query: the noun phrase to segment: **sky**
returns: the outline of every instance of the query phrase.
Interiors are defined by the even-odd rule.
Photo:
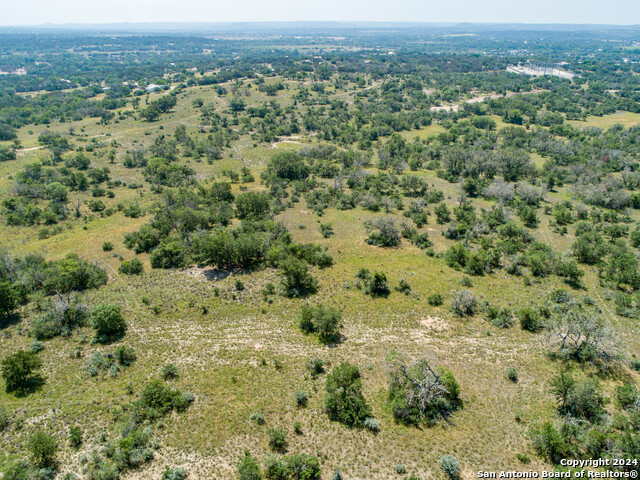
[[[130,22],[206,22],[279,21],[380,21],[506,23],[543,23],[640,24],[640,0],[537,0],[529,2],[518,0],[157,0],[0,0],[0,25],[36,25],[48,23],[107,23]]]

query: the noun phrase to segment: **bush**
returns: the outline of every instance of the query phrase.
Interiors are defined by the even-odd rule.
[[[123,274],[134,275],[138,275],[142,274],[144,269],[143,265],[141,261],[137,259],[133,259],[131,260],[125,260],[120,264],[119,268],[119,272]]]
[[[318,358],[314,358],[308,360],[305,365],[310,372],[312,377],[317,377],[325,372],[324,363],[323,359]]]
[[[33,461],[35,465],[41,468],[50,468],[56,463],[57,445],[54,437],[41,431],[37,431],[28,438],[28,447]]]
[[[296,391],[295,394],[295,401],[297,406],[300,407],[306,407],[308,403],[308,397],[305,391]]]
[[[508,379],[514,383],[517,383],[519,379],[517,371],[515,367],[511,366],[505,370],[505,374],[507,378]]]
[[[6,391],[10,392],[26,388],[38,378],[33,374],[42,367],[42,361],[37,357],[35,353],[26,351],[19,351],[4,358],[2,362],[2,375],[6,384]]]
[[[326,307],[322,305],[318,305],[313,307],[303,305],[299,319],[299,327],[306,333],[314,333],[318,335],[323,342],[335,341],[339,336],[339,329],[341,325],[341,312],[333,307]]]
[[[439,294],[433,294],[428,297],[427,301],[429,305],[434,306],[439,306],[443,304],[443,295]]]
[[[166,465],[160,480],[183,480],[187,478],[188,474],[187,470],[180,468],[170,468]]]
[[[173,379],[178,378],[179,375],[177,366],[172,363],[170,363],[163,366],[161,372],[161,377],[165,380]]]
[[[10,416],[8,411],[4,406],[0,406],[0,432],[1,432],[7,429],[10,425],[11,421]]]
[[[554,464],[558,464],[562,458],[567,458],[568,454],[567,447],[561,433],[549,422],[545,422],[540,426],[532,428],[529,434],[532,440],[534,447],[538,454],[547,459]]]
[[[112,251],[114,247],[113,243],[107,241],[102,244],[102,250],[106,252]]]
[[[320,231],[323,238],[329,238],[333,235],[334,231],[332,225],[328,223],[321,223],[320,226]]]
[[[427,359],[421,359],[412,363],[408,364],[402,354],[392,351],[386,358],[389,374],[389,402],[395,418],[403,423],[416,425],[422,423],[433,424],[442,419],[448,420],[451,413],[462,406],[462,402],[460,398],[460,386],[451,372],[443,369],[433,369]]]
[[[473,316],[476,312],[478,303],[476,297],[472,292],[468,290],[457,291],[453,290],[453,298],[452,302],[451,307],[454,313],[460,316]]]
[[[126,330],[127,326],[126,322],[120,311],[120,307],[116,305],[105,303],[95,306],[91,313],[91,326],[95,329],[98,341],[101,341],[124,334]]]
[[[457,459],[451,455],[445,455],[440,458],[440,464],[442,470],[449,480],[459,480],[461,477],[461,469],[459,463]]]
[[[117,362],[124,367],[129,366],[134,363],[137,358],[135,352],[132,347],[122,345],[117,348],[114,353],[114,356]]]
[[[521,328],[534,333],[539,331],[543,328],[543,324],[540,313],[532,307],[525,307],[518,312],[518,316],[520,321]]]
[[[308,265],[303,261],[297,258],[289,256],[279,263],[279,267],[281,278],[281,282],[286,296],[291,297],[304,297],[317,291],[317,281],[309,272]]]
[[[153,379],[141,391],[139,400],[134,403],[134,407],[136,414],[143,418],[153,419],[162,417],[174,409],[180,412],[185,410],[192,403],[194,399],[193,395],[188,392],[182,393],[176,389],[172,388],[159,379]]]
[[[20,295],[17,289],[11,282],[4,280],[0,280],[0,317],[4,316],[5,317],[10,315],[17,307],[20,299]]]
[[[292,455],[288,458],[287,463],[292,480],[321,480],[321,470],[318,459],[314,456],[306,454],[300,454],[296,455]]]
[[[373,297],[386,297],[389,295],[390,291],[387,281],[387,277],[383,272],[379,272],[375,271],[369,279],[365,281],[365,293]]]
[[[372,432],[376,433],[380,430],[379,423],[376,419],[371,417],[367,417],[364,421],[364,427],[371,431]]]
[[[69,445],[73,448],[77,448],[81,445],[83,433],[81,428],[77,426],[72,426],[69,430],[69,435],[68,437],[69,441]]]
[[[265,418],[263,414],[261,413],[253,413],[252,415],[251,413],[250,419],[259,425],[264,425],[265,423]]]
[[[269,438],[269,447],[274,451],[280,453],[285,453],[287,449],[288,445],[285,432],[281,428],[273,429],[267,429],[267,434]]]
[[[32,333],[38,339],[45,339],[52,338],[59,335],[68,336],[76,329],[84,326],[89,315],[88,307],[76,299],[65,301],[59,298],[54,300],[53,305],[44,313],[35,319],[32,325]]]
[[[398,285],[394,287],[395,290],[406,295],[408,295],[411,293],[412,289],[410,285],[405,279],[401,279],[398,284]]]
[[[367,403],[362,393],[362,384],[359,369],[355,366],[345,362],[338,366],[327,376],[326,385],[326,389],[325,408],[331,419],[349,426],[362,426],[365,419],[371,416],[371,408]]]
[[[238,476],[238,480],[262,480],[262,474],[260,466],[258,461],[252,456],[248,450],[245,450],[244,456],[239,462],[237,466]]]
[[[386,218],[384,219],[379,219],[373,222],[365,222],[365,226],[368,232],[370,232],[366,241],[369,244],[381,247],[395,247],[401,244],[401,236],[399,230],[396,228],[395,223],[392,218]]]

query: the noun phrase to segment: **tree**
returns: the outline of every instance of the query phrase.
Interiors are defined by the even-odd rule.
[[[57,443],[54,437],[41,431],[37,431],[29,437],[28,445],[33,461],[39,468],[50,468],[56,464]]]
[[[321,480],[321,470],[318,459],[314,456],[307,454],[296,454],[289,457],[287,461],[287,464],[292,480]]]
[[[604,239],[600,233],[595,231],[588,231],[578,236],[578,237],[571,247],[573,254],[580,263],[588,264],[592,265],[600,262],[607,252],[607,248]]]
[[[309,268],[306,262],[293,256],[289,256],[279,263],[279,267],[281,278],[281,282],[286,296],[291,297],[303,297],[317,292],[317,281],[309,272]]]
[[[418,424],[424,422],[431,424],[441,419],[448,420],[452,412],[461,407],[460,387],[452,373],[447,370],[434,369],[427,359],[421,359],[409,364],[401,353],[393,351],[386,358],[389,374],[389,400],[395,417],[400,421],[411,424]]]
[[[93,308],[91,315],[91,324],[96,332],[97,338],[102,339],[106,339],[120,335],[126,331],[127,325],[125,320],[121,313],[120,307],[116,305],[106,303],[102,303]]]
[[[362,384],[359,369],[350,363],[344,362],[333,369],[331,373],[327,375],[326,386],[325,408],[331,419],[349,426],[362,426],[366,418],[371,416],[371,408],[367,403],[362,393]]]
[[[230,100],[229,105],[230,109],[234,112],[239,112],[244,110],[246,105],[245,101],[242,98],[235,96]]]
[[[18,291],[14,285],[10,281],[6,280],[0,280],[0,316],[9,316],[15,309],[18,305],[20,298]]]
[[[262,474],[260,466],[258,461],[252,456],[248,450],[245,450],[243,458],[239,462],[237,467],[238,473],[238,480],[262,480]]]
[[[328,342],[339,337],[339,328],[341,325],[341,315],[340,311],[333,307],[326,307],[322,305],[318,305],[314,307],[308,306],[303,306],[300,314],[299,323],[301,329],[306,333],[314,333],[318,335],[323,342]]]
[[[26,351],[21,350],[4,358],[2,362],[2,375],[6,384],[6,391],[10,392],[22,389],[26,387],[35,380],[34,373],[42,367],[42,361],[38,358],[34,352]]]
[[[549,327],[549,333],[547,340],[553,354],[566,358],[571,358],[581,361],[600,363],[609,363],[617,357],[616,341],[612,330],[606,326],[601,317],[578,309],[574,308],[561,313]]]
[[[235,198],[236,214],[238,218],[243,219],[255,219],[253,220],[264,219],[270,215],[270,198],[268,194],[263,192],[249,192],[240,194]]]
[[[396,227],[393,218],[382,218],[384,219],[379,219],[373,222],[365,222],[365,226],[370,236],[366,240],[368,244],[384,247],[395,247],[400,245],[401,239],[400,233]]]

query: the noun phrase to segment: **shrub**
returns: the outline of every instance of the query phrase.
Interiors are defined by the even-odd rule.
[[[142,274],[144,269],[143,265],[141,261],[137,259],[133,259],[131,260],[125,260],[120,264],[119,268],[119,272],[123,274],[134,275],[138,275]]]
[[[180,468],[170,468],[166,465],[160,480],[183,480],[187,478],[188,474],[187,470]]]
[[[443,295],[441,294],[433,294],[428,297],[427,302],[432,306],[439,306],[443,304]]]
[[[250,419],[259,425],[264,425],[265,423],[265,418],[263,414],[261,413],[253,413],[252,415],[251,413]]]
[[[151,268],[158,268],[169,269],[172,268],[183,268],[187,263],[183,246],[176,241],[172,240],[170,241],[164,242],[154,249],[150,258]]]
[[[532,428],[529,433],[534,447],[538,454],[547,459],[554,464],[558,464],[562,458],[567,458],[568,454],[567,447],[561,433],[549,422],[544,422],[543,425]]]
[[[495,313],[490,320],[493,325],[499,328],[508,328],[512,326],[514,321],[512,313],[510,309],[506,308],[502,308],[502,309],[495,311]]]
[[[35,465],[41,468],[48,468],[53,466],[56,462],[57,444],[54,437],[41,431],[37,431],[28,438],[28,447],[33,461]]]
[[[323,359],[318,358],[314,358],[308,360],[305,365],[306,367],[314,378],[324,373],[325,372],[324,363]]]
[[[334,232],[332,225],[328,223],[321,223],[320,226],[320,231],[323,238],[328,238],[332,236]]]
[[[268,429],[267,434],[269,438],[269,447],[274,451],[280,453],[285,453],[288,445],[285,432],[282,429],[278,428],[276,429]]]
[[[0,432],[1,432],[7,429],[10,425],[11,421],[10,416],[8,411],[4,406],[0,406]]]
[[[137,357],[133,348],[123,345],[117,348],[114,353],[114,356],[117,362],[124,367],[129,366],[134,363]]]
[[[5,280],[0,280],[0,317],[4,316],[8,316],[17,308],[20,298],[18,291],[14,285],[10,282]]]
[[[379,423],[376,419],[371,417],[367,417],[364,421],[364,427],[373,432],[376,433],[380,430]]]
[[[292,480],[321,480],[321,470],[318,459],[314,456],[306,454],[299,454],[295,455],[292,455],[288,458],[287,463]]]
[[[60,298],[55,299],[52,306],[44,313],[35,319],[32,325],[32,332],[37,339],[43,339],[52,338],[59,335],[68,336],[76,329],[85,325],[89,314],[88,307],[76,299],[64,300]]]
[[[468,290],[457,291],[453,290],[453,298],[452,302],[451,307],[454,313],[460,316],[471,316],[475,314],[477,309],[478,302],[475,296],[472,292]]]
[[[6,384],[6,391],[10,392],[22,389],[26,387],[38,378],[33,374],[42,367],[42,361],[37,357],[35,353],[26,351],[19,351],[4,358],[2,362],[2,375]]]
[[[367,403],[362,393],[362,384],[359,369],[355,366],[345,362],[338,366],[327,376],[326,385],[326,389],[325,408],[331,419],[349,426],[362,426],[365,419],[371,416],[371,408]]]
[[[279,458],[273,455],[269,455],[264,463],[264,478],[267,480],[285,480],[289,479],[289,471],[287,463],[285,458]]]
[[[169,364],[164,365],[161,370],[161,377],[165,380],[173,379],[178,378],[179,375],[177,366],[173,363],[169,363]]]
[[[461,469],[459,463],[457,459],[451,455],[445,455],[440,458],[440,462],[441,468],[444,473],[449,480],[459,480],[461,477]]]
[[[518,312],[518,316],[520,321],[521,328],[534,333],[540,331],[543,327],[543,323],[540,314],[537,310],[532,307],[525,307]]]
[[[95,329],[98,341],[104,341],[110,338],[122,335],[126,331],[127,325],[125,320],[121,313],[119,306],[107,303],[103,303],[96,306],[91,312],[91,326]]]
[[[69,435],[68,437],[69,441],[69,445],[73,448],[77,448],[81,445],[83,433],[81,428],[77,426],[72,426],[69,430]]]
[[[505,374],[507,378],[508,379],[514,383],[517,383],[519,379],[517,371],[515,367],[511,366],[505,370]]]
[[[259,463],[250,453],[248,450],[245,450],[244,456],[239,462],[237,466],[238,476],[238,480],[262,480],[262,474]]]
[[[390,291],[387,281],[387,277],[383,272],[379,272],[375,271],[368,282],[366,282],[365,287],[365,293],[373,297],[386,297],[389,295]]]
[[[399,464],[395,466],[395,472],[401,475],[406,473],[406,468],[404,464]]]
[[[183,411],[192,403],[194,399],[193,395],[187,392],[183,394],[176,389],[172,388],[159,379],[153,379],[143,389],[140,394],[140,399],[133,403],[136,414],[143,418],[153,419],[162,417],[174,409],[178,411]]]
[[[401,236],[399,231],[396,227],[393,218],[385,218],[383,219],[379,219],[373,222],[365,222],[365,226],[369,234],[367,241],[368,244],[375,245],[381,247],[395,247],[401,244]]]
[[[426,358],[408,364],[402,354],[393,351],[386,357],[389,373],[389,399],[390,405],[396,419],[406,424],[435,423],[441,419],[448,419],[452,412],[463,405],[460,399],[460,386],[451,372],[443,369],[439,370],[433,369]]]
[[[395,290],[406,295],[408,295],[411,293],[412,289],[410,285],[406,280],[402,279],[401,279],[396,287],[394,287]]]
[[[309,272],[309,268],[306,262],[294,257],[289,256],[279,263],[279,267],[281,278],[281,282],[286,296],[291,297],[304,297],[317,291],[317,281]]]
[[[295,401],[297,406],[300,407],[306,407],[308,403],[308,397],[305,391],[296,391],[295,394]]]
[[[323,342],[327,342],[335,340],[339,337],[339,329],[341,325],[341,315],[340,311],[330,306],[326,307],[322,305],[318,305],[313,307],[303,305],[299,319],[299,327],[306,333],[314,333],[318,335]]]

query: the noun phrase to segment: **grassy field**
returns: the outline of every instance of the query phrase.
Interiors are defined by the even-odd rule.
[[[461,288],[462,273],[447,267],[441,258],[428,256],[405,241],[398,249],[383,249],[366,244],[363,221],[386,215],[358,209],[350,210],[329,209],[319,218],[300,201],[277,216],[290,230],[295,241],[325,245],[336,261],[332,268],[313,271],[319,280],[319,294],[301,301],[278,297],[270,304],[260,294],[267,282],[278,282],[274,269],[220,274],[196,267],[182,271],[150,270],[147,255],[139,255],[146,267],[141,277],[118,274],[119,256],[129,259],[136,256],[122,245],[123,235],[136,230],[150,219],[149,211],[157,197],[146,185],[142,189],[115,188],[116,198],[103,200],[109,207],[121,202],[137,202],[147,214],[132,220],[119,212],[104,218],[84,210],[82,218],[69,220],[61,233],[39,240],[37,227],[0,227],[0,244],[15,254],[42,252],[49,258],[60,258],[70,251],[103,265],[109,273],[109,284],[86,295],[89,306],[106,300],[121,305],[130,327],[122,342],[135,348],[139,360],[116,378],[88,376],[81,368],[94,350],[111,351],[117,344],[106,347],[91,345],[89,328],[77,332],[71,337],[47,341],[41,355],[47,382],[41,390],[21,399],[0,390],[0,403],[8,408],[21,428],[0,434],[0,465],[23,451],[28,434],[38,427],[54,434],[61,444],[62,472],[79,470],[82,458],[101,431],[116,436],[115,423],[121,408],[168,362],[176,363],[181,375],[172,383],[195,394],[197,400],[186,413],[165,418],[157,432],[161,446],[154,461],[125,477],[133,479],[158,478],[165,465],[187,467],[191,479],[233,479],[237,462],[246,448],[263,460],[268,454],[266,428],[281,427],[287,431],[290,453],[312,453],[320,458],[325,479],[338,467],[347,479],[382,480],[399,477],[395,466],[402,465],[422,478],[441,478],[439,456],[451,453],[461,460],[464,479],[474,478],[477,470],[533,469],[549,468],[533,452],[526,431],[552,414],[555,404],[547,383],[560,367],[546,356],[542,337],[516,328],[498,329],[479,316],[463,320],[451,314],[449,291]],[[191,105],[196,97],[225,110],[227,100],[219,97],[213,87],[192,87],[179,95],[176,109],[156,123],[144,123],[130,117],[105,126],[92,119],[69,123],[23,127],[18,134],[24,148],[17,161],[0,163],[0,196],[10,194],[16,172],[25,165],[45,158],[48,152],[38,147],[37,137],[43,130],[76,131],[73,140],[78,146],[94,141],[116,143],[117,157],[112,165],[104,156],[90,155],[93,165],[110,167],[112,180],[143,183],[141,172],[121,165],[126,149],[149,144],[158,133],[170,134],[181,123],[191,135],[198,131],[200,115]],[[387,403],[387,373],[383,357],[394,348],[416,358],[427,357],[452,370],[461,385],[465,408],[455,414],[452,423],[421,429],[396,423]],[[323,411],[324,377],[311,379],[304,362],[315,356],[335,365],[347,360],[361,367],[365,394],[382,429],[376,434],[330,422]],[[554,288],[569,288],[554,276],[525,285],[524,279],[501,272],[474,278],[472,289],[479,299],[514,310],[533,304],[541,304]],[[201,181],[221,177],[223,170],[248,166],[257,178],[273,152],[318,143],[313,136],[257,145],[245,134],[213,164],[186,160]],[[342,311],[344,342],[329,347],[300,332],[295,319],[305,303],[334,305]],[[579,299],[588,294],[617,329],[632,353],[640,347],[635,321],[614,316],[610,292],[600,287],[596,270],[587,269],[584,289],[571,292]],[[392,287],[405,278],[413,288],[410,296],[393,291],[388,299],[372,299],[353,287],[355,273],[362,267],[385,272]],[[31,307],[22,310],[21,321],[1,329],[0,343],[3,354],[29,346],[28,328],[38,313]],[[562,237],[549,227],[550,217],[541,213],[536,238],[562,252],[568,252],[574,231]],[[624,113],[571,124],[605,127],[618,123],[628,126],[640,122],[640,115]],[[455,203],[459,188],[428,171],[419,173],[444,192],[447,204]],[[445,239],[432,214],[429,223],[420,230],[428,232],[438,254],[454,242]],[[86,442],[77,453],[66,446],[68,427],[82,425]],[[402,133],[405,140],[424,139],[446,131],[436,123],[423,129]],[[251,86],[247,103],[255,106],[272,99]],[[309,407],[297,408],[293,396],[297,389],[309,393]],[[282,106],[291,105],[294,84],[274,97]],[[445,295],[445,305],[432,308],[425,299],[434,292]],[[319,222],[331,222],[336,234],[327,240],[320,235]],[[517,367],[520,381],[514,384],[505,377],[506,367]],[[249,417],[258,411],[266,416],[266,426],[257,426]],[[104,240],[115,244],[114,252],[102,252]],[[293,434],[293,421],[302,422],[302,435]],[[487,209],[492,203],[474,199],[474,206]],[[524,465],[515,456],[523,452],[532,462]],[[545,159],[535,154],[532,161],[540,168]],[[561,189],[551,200],[563,199],[568,193]],[[246,290],[236,291],[235,280],[242,280]],[[78,348],[84,353],[80,359],[70,356]],[[262,189],[258,181],[247,188]]]

